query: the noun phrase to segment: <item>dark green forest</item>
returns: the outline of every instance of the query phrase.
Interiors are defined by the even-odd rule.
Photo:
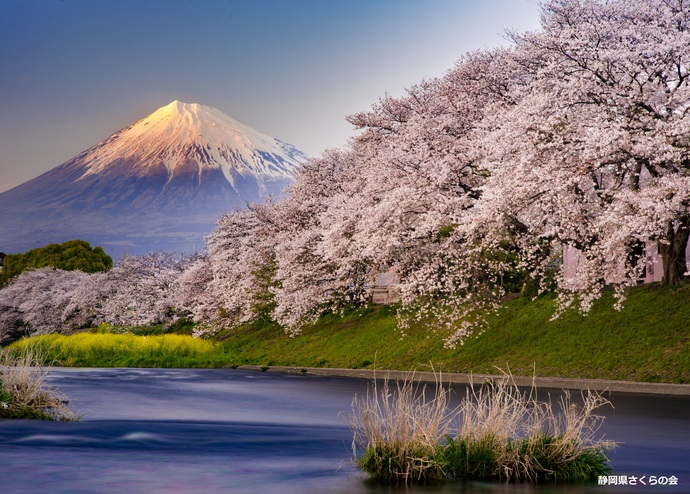
[[[105,253],[102,247],[98,246],[93,249],[87,241],[75,239],[60,244],[52,243],[44,247],[36,248],[24,253],[12,254],[7,254],[4,258],[2,271],[0,273],[0,287],[26,270],[47,267],[52,267],[68,271],[79,270],[89,273],[108,271],[114,265],[111,257]]]

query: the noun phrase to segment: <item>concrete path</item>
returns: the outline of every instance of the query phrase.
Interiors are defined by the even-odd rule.
[[[247,370],[312,375],[332,377],[344,377],[368,379],[380,379],[387,378],[395,380],[410,378],[422,382],[435,382],[440,378],[443,383],[480,384],[489,381],[496,381],[508,378],[502,375],[443,373],[439,375],[432,372],[412,372],[382,370],[356,369],[318,368],[275,366],[264,367],[245,365],[237,368]],[[607,380],[542,377],[511,376],[510,378],[516,385],[530,387],[533,383],[537,388],[609,391],[666,395],[690,396],[690,384],[651,383]]]

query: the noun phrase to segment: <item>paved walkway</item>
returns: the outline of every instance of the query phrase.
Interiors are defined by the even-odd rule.
[[[511,376],[512,381],[519,386],[530,386],[534,383],[538,388],[610,391],[667,395],[690,396],[690,384],[679,384],[651,383],[609,380],[542,377]],[[367,379],[386,378],[397,380],[413,377],[415,381],[426,382],[435,382],[440,376],[431,372],[417,372],[413,373],[401,371],[359,369],[313,368],[277,366],[266,367],[245,365],[238,368],[248,370],[334,377],[346,377]],[[442,373],[439,378],[445,383],[476,384],[503,379],[507,376],[499,375],[476,374]]]

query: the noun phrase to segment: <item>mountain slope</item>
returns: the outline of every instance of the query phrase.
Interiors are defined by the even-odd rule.
[[[203,236],[211,231],[219,215],[235,208],[280,194],[306,156],[291,145],[260,133],[211,107],[174,101],[57,167],[19,186],[0,194],[0,208],[4,219],[0,224],[0,250],[7,252],[23,251],[47,243],[79,238],[104,247],[116,257],[124,252],[139,253],[154,250],[176,250],[189,252],[203,247]]]

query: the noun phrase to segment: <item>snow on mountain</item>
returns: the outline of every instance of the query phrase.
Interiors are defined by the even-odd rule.
[[[281,193],[307,156],[293,146],[258,132],[212,107],[173,101],[66,162],[38,177],[0,194],[0,209],[5,220],[0,223],[0,251],[13,252],[72,238],[80,238],[108,247],[116,255],[124,250],[134,253],[156,250],[197,250],[203,246],[203,235],[210,233],[219,214]]]
[[[164,164],[171,178],[183,168],[190,157],[197,163],[200,174],[205,169],[220,169],[228,181],[233,184],[235,174],[245,175],[250,174],[259,177],[283,178],[292,176],[297,165],[305,160],[306,156],[292,146],[258,132],[212,107],[185,103],[176,100],[130,126],[116,133],[101,143],[87,151],[88,169],[85,176],[102,172],[116,160],[127,160],[134,163],[133,167],[140,175],[146,175],[152,165]]]

